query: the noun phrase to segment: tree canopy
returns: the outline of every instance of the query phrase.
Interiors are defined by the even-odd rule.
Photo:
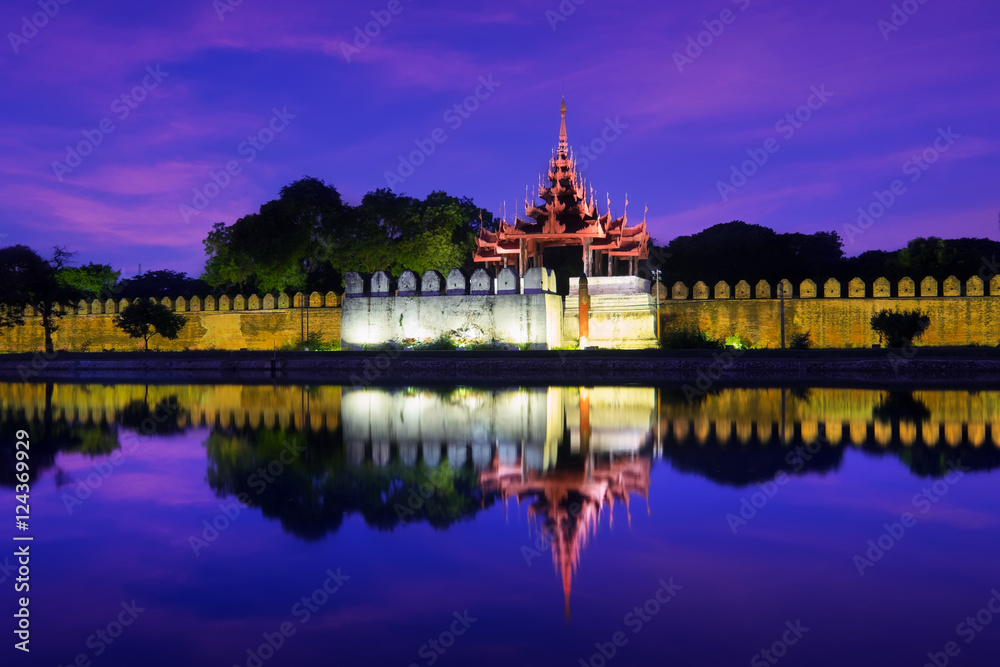
[[[490,217],[470,200],[435,191],[422,200],[380,189],[367,194],[358,206],[345,205],[335,187],[308,176],[282,188],[278,199],[264,204],[258,212],[244,216],[231,225],[216,224],[204,242],[208,259],[203,279],[217,289],[243,291],[290,291],[304,289],[340,289],[342,274],[348,271],[372,272],[385,269],[397,275],[406,269],[421,273],[429,269],[445,271],[458,267],[469,267],[480,216]]]
[[[114,320],[115,326],[121,329],[132,338],[143,338],[145,350],[149,351],[149,340],[156,335],[172,340],[177,338],[181,329],[186,325],[186,319],[182,316],[173,312],[166,306],[152,301],[146,298],[140,298],[123,310]]]
[[[835,274],[843,257],[842,242],[836,232],[819,232],[809,235],[798,233],[778,233],[766,227],[738,221],[712,226],[696,234],[674,238],[664,249],[669,256],[663,267],[664,280],[667,284],[679,280],[690,285],[700,280],[710,284],[723,280],[733,285],[740,280],[754,281],[763,279],[773,283],[785,278],[795,282],[810,278],[825,278]]]
[[[63,267],[57,273],[57,279],[62,286],[78,291],[83,299],[91,300],[98,299],[105,299],[114,293],[120,277],[120,271],[114,271],[110,265],[89,263],[80,267]]]
[[[232,225],[217,223],[204,242],[208,257],[203,279],[217,289],[233,288],[239,291],[257,290],[263,292],[306,288],[308,275],[317,271],[330,255],[331,247],[343,233],[349,219],[348,210],[336,188],[317,179],[306,177],[283,187],[278,198],[263,205],[258,212],[242,217]]]
[[[201,280],[188,277],[186,273],[169,270],[148,271],[128,279],[122,280],[118,286],[112,289],[121,298],[132,299],[150,297],[157,297],[202,296],[211,292],[211,285]]]
[[[23,324],[25,308],[31,307],[40,315],[44,332],[46,353],[54,352],[52,334],[59,329],[54,322],[62,315],[62,308],[71,306],[81,298],[81,292],[74,287],[62,283],[58,278],[58,274],[63,268],[71,255],[62,248],[55,247],[52,259],[46,260],[28,246],[15,245],[0,249],[0,321],[0,329]]]
[[[820,285],[829,278],[837,278],[843,285],[857,276],[869,284],[881,276],[895,282],[906,275],[918,282],[927,275],[942,280],[952,274],[964,280],[976,275],[988,264],[995,266],[1000,255],[1000,242],[984,239],[964,238],[949,240],[933,237],[912,239],[904,248],[894,251],[870,250],[850,259],[844,256],[842,241],[836,232],[798,233],[778,233],[764,226],[735,221],[712,226],[694,235],[676,237],[664,248],[663,277],[667,284],[678,280],[690,285],[700,280],[710,285],[722,280],[732,285],[741,280],[753,282],[763,279],[773,284],[787,278],[794,284],[810,278]]]

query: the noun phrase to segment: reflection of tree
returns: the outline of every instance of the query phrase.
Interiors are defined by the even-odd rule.
[[[118,416],[119,423],[142,434],[151,435],[175,435],[184,433],[187,429],[180,425],[181,419],[187,412],[179,403],[178,397],[174,395],[163,398],[155,406],[150,407],[148,397],[148,385],[144,398],[132,400],[121,409]]]
[[[1000,452],[996,448],[982,447],[974,447],[966,444],[955,447],[929,447],[922,445],[901,448],[895,452],[912,473],[918,476],[940,478],[952,471],[950,465],[959,466],[975,471],[988,471],[1000,467]],[[873,447],[867,450],[878,449]]]
[[[780,471],[790,474],[825,473],[839,469],[843,456],[843,447],[823,445],[816,454],[804,453],[800,460],[795,453],[795,447],[805,444],[800,442],[785,447],[774,445],[770,446],[750,445],[743,447],[725,447],[712,442],[696,447],[687,446],[664,448],[663,458],[679,471],[697,474],[720,484],[741,487],[774,478]]]
[[[470,518],[493,502],[480,492],[476,471],[466,467],[454,469],[445,461],[435,468],[420,465],[408,467],[395,460],[381,467],[370,463],[355,467],[348,465],[341,439],[330,434],[293,432],[284,430],[260,429],[247,432],[213,432],[206,442],[209,463],[208,482],[218,496],[246,494],[251,505],[260,507],[264,516],[280,519],[284,530],[304,539],[315,540],[339,529],[347,513],[358,512],[370,526],[383,530],[391,530],[404,523],[426,522],[436,528],[443,529],[464,518]],[[289,464],[268,466],[283,456]]]
[[[19,407],[0,413],[0,433],[9,434],[4,440],[5,445],[0,453],[0,486],[13,487],[16,483],[16,459],[14,434],[19,430],[24,430],[30,434],[30,473],[32,481],[36,480],[47,470],[53,467],[58,452],[79,452],[93,457],[107,455],[120,447],[115,426],[106,424],[82,425],[71,425],[64,419],[54,420],[52,404],[53,385],[49,382],[45,387],[45,404],[40,417],[28,417],[23,408]]]
[[[897,425],[901,422],[920,423],[930,419],[931,413],[925,404],[914,396],[912,392],[888,392],[872,410],[872,419]]]

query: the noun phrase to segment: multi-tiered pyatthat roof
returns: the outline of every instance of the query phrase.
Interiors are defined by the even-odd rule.
[[[647,258],[649,238],[645,221],[634,227],[627,226],[627,197],[624,216],[616,219],[611,215],[609,199],[605,214],[600,214],[593,188],[588,191],[582,177],[577,172],[576,161],[569,147],[566,125],[566,104],[564,99],[561,105],[561,124],[558,147],[550,162],[548,176],[549,186],[538,185],[536,196],[542,203],[538,205],[525,200],[525,215],[532,223],[516,217],[512,225],[502,218],[496,231],[481,229],[474,258],[475,262],[494,263],[505,267],[515,264],[522,275],[527,268],[543,266],[544,250],[549,247],[582,246],[585,275],[592,276],[606,261],[607,275],[614,275],[614,262],[627,258],[630,276],[636,274],[639,260]]]

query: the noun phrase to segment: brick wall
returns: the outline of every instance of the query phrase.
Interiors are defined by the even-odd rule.
[[[150,340],[150,349],[170,351],[225,349],[269,350],[300,342],[303,294],[293,296],[281,295],[250,296],[162,299],[163,303],[189,320],[175,341],[156,336]],[[106,302],[80,303],[59,319],[53,338],[55,348],[76,351],[143,350],[143,340],[130,338],[114,325],[114,317],[127,303],[110,300]],[[309,298],[309,331],[319,335],[323,342],[340,340],[341,299],[333,293],[323,295],[314,292]],[[29,311],[23,326],[0,331],[0,352],[26,352],[44,349],[44,336],[40,318]]]

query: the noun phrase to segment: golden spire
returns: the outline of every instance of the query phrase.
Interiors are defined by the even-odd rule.
[[[568,137],[566,123],[566,117],[567,107],[564,96],[560,107],[561,113],[561,124],[559,140],[559,148],[558,150],[560,157],[565,159],[568,155]]]

